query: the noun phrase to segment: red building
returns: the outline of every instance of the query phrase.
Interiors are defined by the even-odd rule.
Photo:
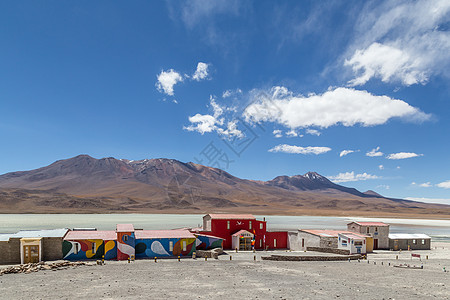
[[[223,238],[223,249],[233,249],[237,248],[241,250],[251,250],[251,241],[255,239],[255,249],[259,250],[268,249],[286,249],[288,236],[286,232],[281,232],[267,231],[266,221],[257,220],[252,214],[208,214],[203,217],[203,230],[198,231],[203,234],[207,234]]]

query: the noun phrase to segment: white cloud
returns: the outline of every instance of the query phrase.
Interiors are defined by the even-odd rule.
[[[390,189],[390,186],[388,185],[378,185],[377,188],[382,188],[388,190]]]
[[[298,133],[294,130],[289,130],[291,131],[287,131],[286,134],[287,137],[297,137],[298,135]]]
[[[355,73],[363,73],[349,82],[350,86],[364,85],[369,80],[373,77],[379,77],[383,82],[398,81],[407,86],[418,83],[425,83],[428,79],[424,71],[419,71],[414,67],[419,63],[416,61],[410,61],[412,60],[408,54],[397,48],[377,43],[374,43],[366,49],[362,50],[357,50],[351,59],[345,61],[345,66],[351,66]]]
[[[191,125],[182,127],[185,130],[190,131],[194,131],[198,132],[203,135],[205,133],[216,132],[221,135],[227,138],[237,137],[238,138],[242,138],[245,136],[237,127],[237,120],[228,121],[226,127],[223,127],[225,120],[223,116],[225,110],[233,110],[233,108],[227,108],[225,109],[216,102],[214,97],[210,95],[210,106],[213,110],[213,114],[197,114],[188,118]]]
[[[366,7],[361,13],[355,26],[356,35],[346,54],[347,59],[345,65],[350,66],[354,72],[355,78],[348,83],[352,85],[361,85],[373,78],[379,78],[384,82],[400,83],[407,86],[413,84],[426,83],[430,76],[438,74],[450,75],[450,37],[447,26],[449,18],[450,4],[449,0],[438,0],[434,1],[421,0],[417,1],[389,1],[373,3],[368,3]]]
[[[429,182],[426,182],[418,185],[421,187],[427,187],[425,188],[430,187],[433,185]]]
[[[384,166],[383,165],[379,165],[378,167],[380,170],[384,170]]]
[[[440,198],[429,198],[411,197],[407,197],[404,199],[409,200],[422,202],[431,203],[437,203],[450,205],[450,199]]]
[[[313,129],[306,129],[306,133],[312,135],[320,136],[321,134],[321,132],[317,130]]]
[[[341,151],[339,155],[341,156],[339,157],[342,157],[355,152],[359,152],[359,150],[344,150],[342,151]]]
[[[393,99],[387,96],[376,96],[366,91],[362,91],[349,88],[331,88],[323,94],[311,94],[307,96],[294,95],[284,87],[273,87],[269,94],[254,90],[252,97],[253,103],[246,107],[243,116],[247,121],[260,122],[273,122],[281,124],[291,129],[302,128],[313,126],[323,128],[337,125],[352,126],[359,124],[363,126],[371,126],[385,124],[389,119],[397,117],[407,120],[424,121],[431,117],[418,109],[401,100]]]
[[[372,179],[377,179],[381,178],[375,175],[371,175],[366,173],[359,174],[355,174],[353,170],[352,172],[339,173],[338,175],[334,176],[329,176],[328,178],[332,181],[336,183],[346,182],[361,181]]]
[[[161,72],[157,77],[157,81],[156,86],[159,92],[172,96],[174,95],[174,85],[175,85],[179,82],[183,82],[183,77],[177,72],[172,69],[171,69],[167,71],[161,71]]]
[[[242,90],[238,88],[239,89],[231,90],[227,90],[223,92],[222,97],[223,98],[227,98],[234,95],[242,94]]]
[[[199,81],[207,78],[209,74],[208,72],[208,68],[209,66],[207,63],[199,62],[196,70],[192,77],[193,80]]]
[[[280,130],[273,130],[273,135],[274,133],[275,138],[280,138],[284,135],[282,135],[282,131]]]
[[[436,186],[441,188],[450,189],[450,180],[449,180],[442,182],[438,184],[436,184]]]
[[[383,155],[385,153],[383,153],[379,151],[380,147],[377,147],[366,153],[366,156],[373,157],[378,157]]]
[[[388,154],[387,159],[395,160],[411,158],[422,156],[423,156],[423,154],[419,154],[408,152],[401,152],[397,153]]]
[[[331,148],[327,147],[310,147],[312,146],[304,147],[296,146],[292,145],[282,144],[274,147],[267,151],[272,152],[280,152],[296,154],[314,154],[316,155],[325,153],[331,150]]]

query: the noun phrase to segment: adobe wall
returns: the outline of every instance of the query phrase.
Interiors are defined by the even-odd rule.
[[[20,239],[18,238],[13,238],[8,241],[1,241],[0,244],[0,264],[20,264],[21,260],[20,255]]]

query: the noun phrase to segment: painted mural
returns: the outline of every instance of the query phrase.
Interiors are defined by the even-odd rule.
[[[149,258],[158,257],[181,256],[190,256],[195,250],[195,238],[190,238],[180,239],[172,238],[170,239],[140,239],[136,240],[136,244],[135,248],[136,254],[136,258]]]
[[[103,255],[107,260],[116,258],[116,245],[115,241],[104,241],[100,239],[89,239],[87,240],[82,240],[70,241],[64,240],[62,245],[63,255],[64,259],[71,260],[98,259],[102,259]]]
[[[135,255],[135,236],[134,232],[120,232],[118,233],[117,234],[117,259],[120,260],[126,260],[130,257]]]
[[[224,239],[207,236],[201,235],[196,235],[196,249],[201,250],[207,250],[217,248],[222,248],[223,240]]]

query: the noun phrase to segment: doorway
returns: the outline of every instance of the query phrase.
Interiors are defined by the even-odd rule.
[[[376,250],[378,249],[378,239],[374,239],[374,244],[373,249]]]
[[[23,256],[24,254],[23,260],[25,264],[28,263],[35,263],[39,262],[39,245],[24,245],[23,248]]]

